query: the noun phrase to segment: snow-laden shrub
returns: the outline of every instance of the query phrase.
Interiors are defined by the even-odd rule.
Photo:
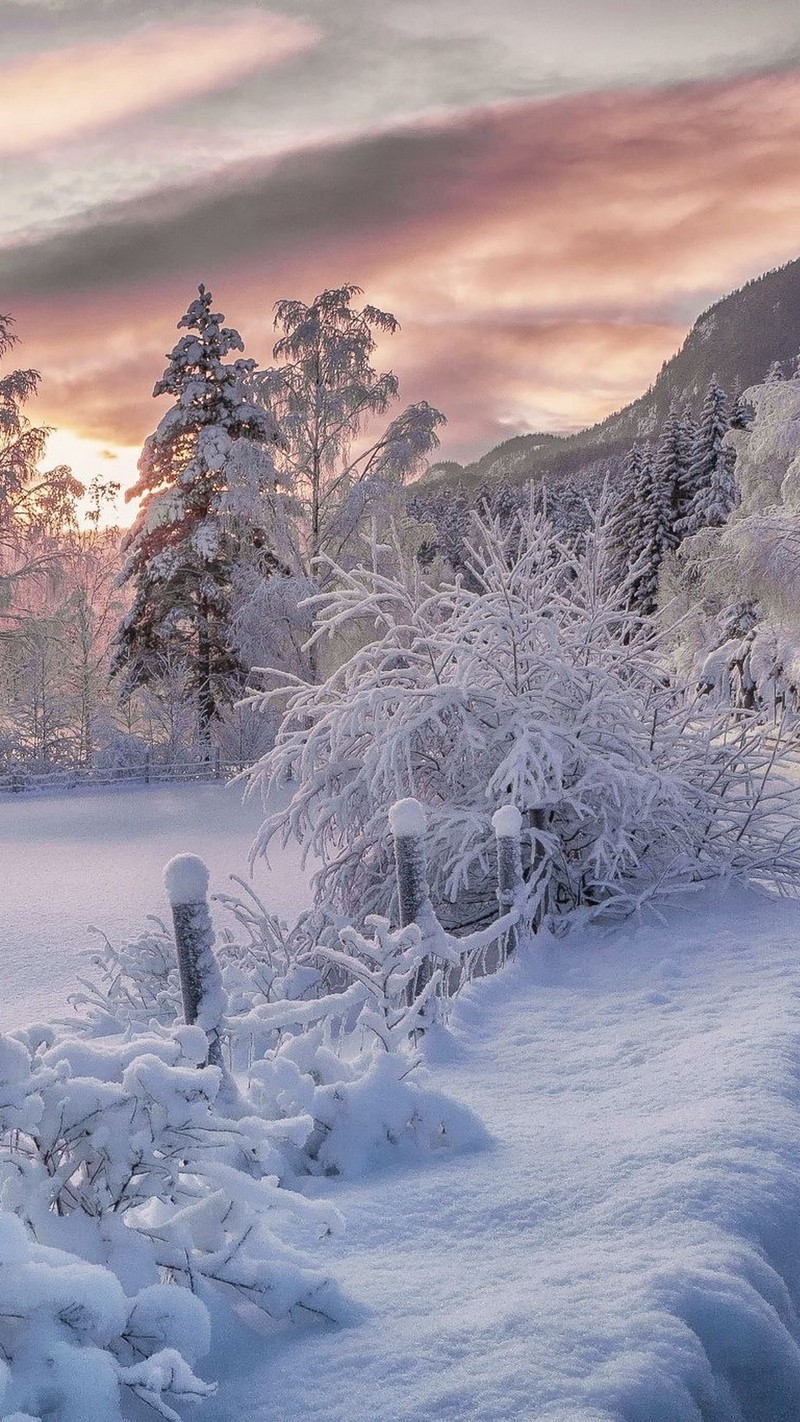
[[[370,567],[337,570],[334,589],[317,599],[317,638],[360,635],[360,647],[320,686],[294,679],[252,699],[254,705],[286,707],[275,747],[251,772],[250,787],[268,794],[278,785],[294,787],[290,801],[263,823],[256,848],[293,836],[322,864],[314,879],[318,902],[362,920],[364,913],[392,913],[393,881],[388,815],[394,800],[413,795],[427,805],[430,884],[434,908],[446,923],[465,926],[495,913],[491,816],[498,806],[511,802],[524,814],[528,917],[532,921],[545,891],[550,912],[561,915],[587,906],[626,911],[649,895],[723,873],[748,874],[795,882],[800,860],[796,835],[786,836],[780,787],[765,772],[771,761],[758,728],[694,700],[666,673],[666,633],[626,608],[626,588],[614,589],[608,575],[605,532],[601,515],[577,547],[563,543],[540,513],[527,508],[509,526],[487,516],[474,521],[469,580],[435,585],[396,548],[397,575],[382,573],[382,548],[374,545]]]
[[[79,978],[82,987],[71,995],[70,1000],[78,1015],[80,1028],[94,1033],[132,1031],[146,1032],[151,1024],[167,1025],[173,1023],[180,1014],[181,995],[174,941],[162,921],[152,918],[148,930],[136,938],[117,945],[100,933],[100,946],[85,953],[86,966]]]
[[[312,950],[306,937],[291,933],[286,923],[267,909],[249,883],[233,875],[236,892],[220,892],[212,896],[226,914],[215,945],[230,1022],[259,1003],[315,996],[327,987],[325,964]],[[84,954],[85,968],[79,979],[81,987],[70,996],[81,1030],[97,1034],[119,1031],[146,1032],[152,1022],[166,1027],[180,1020],[182,1009],[179,975],[173,934],[160,919],[150,917],[148,929],[137,938],[118,945],[101,933],[99,946]]]
[[[378,1165],[481,1144],[487,1137],[472,1115],[427,1087],[411,1042],[423,1020],[430,1026],[442,972],[419,975],[429,945],[417,923],[395,932],[385,920],[372,921],[366,934],[342,924],[337,947],[319,943],[314,954],[294,957],[287,929],[267,912],[252,892],[221,896],[236,925],[222,935],[223,973],[215,960],[206,900],[207,869],[194,855],[170,860],[164,881],[174,908],[186,905],[204,920],[189,949],[200,1002],[196,1026],[183,1026],[175,947],[162,924],[133,944],[116,950],[107,940],[93,959],[100,981],[86,980],[73,1030],[34,1027],[0,1039],[0,1343],[9,1365],[0,1382],[8,1381],[14,1406],[61,1419],[122,1419],[126,1389],[163,1416],[181,1421],[172,1404],[210,1392],[192,1369],[209,1345],[210,1316],[225,1298],[256,1308],[277,1326],[307,1316],[341,1319],[347,1309],[335,1284],[308,1257],[317,1240],[339,1226],[336,1210],[299,1193],[299,1176],[355,1175]],[[41,1287],[28,1313],[25,1292],[14,1320],[3,1315],[4,1220],[19,1251],[25,1245]],[[86,1290],[111,1303],[85,1318]],[[204,1020],[209,983],[214,997],[213,1021]]]
[[[4,1417],[54,1418],[61,1422],[121,1422],[126,1394],[147,1402],[156,1414],[173,1422],[181,1422],[175,1406],[210,1396],[216,1389],[195,1375],[192,1365],[209,1347],[208,1316],[203,1304],[189,1293],[154,1283],[129,1296],[110,1269],[78,1259],[75,1255],[36,1242],[18,1216],[0,1210],[0,1408]]]
[[[57,1410],[41,1414],[61,1418],[118,1416],[110,1401],[125,1386],[172,1418],[178,1414],[158,1402],[159,1391],[179,1397],[204,1394],[191,1369],[209,1347],[208,1303],[247,1302],[277,1326],[301,1317],[342,1318],[345,1306],[337,1286],[308,1259],[316,1239],[338,1227],[337,1211],[280,1186],[289,1171],[287,1151],[301,1147],[315,1129],[314,1118],[285,1109],[269,1119],[246,1098],[220,1099],[221,1070],[202,1065],[209,1045],[201,1028],[177,1027],[174,1032],[136,1036],[68,1037],[35,1028],[0,1040],[0,1208],[15,1216],[13,1239],[22,1240],[26,1231],[59,1256],[30,1267],[47,1286],[23,1331],[15,1324],[18,1354],[4,1340],[2,1271],[0,1267],[0,1339],[7,1358],[17,1359],[30,1398],[15,1405],[39,1415],[29,1378],[53,1376]],[[85,1312],[83,1294],[112,1299],[114,1325]],[[97,1409],[82,1412],[84,1375],[97,1390]],[[26,1310],[26,1297],[9,1284],[8,1299]],[[50,1287],[44,1266],[62,1269]],[[89,1348],[91,1357],[72,1358],[76,1348]],[[2,1256],[4,1215],[0,1213],[0,1260]]]
[[[99,741],[92,758],[92,767],[98,770],[110,772],[123,772],[131,775],[144,773],[149,763],[150,747],[142,737],[133,733],[124,731],[111,724],[101,724],[97,731]]]
[[[251,888],[240,882],[241,894],[216,895],[235,924],[220,934],[217,949],[228,1006],[222,1032],[222,1055],[237,1091],[236,1115],[267,1121],[276,1152],[269,1167],[288,1188],[305,1174],[356,1174],[368,1164],[482,1140],[479,1123],[428,1089],[414,1049],[419,1026],[430,1027],[441,1015],[442,974],[460,960],[444,935],[437,943],[441,967],[420,979],[418,970],[430,949],[416,925],[393,931],[385,919],[372,919],[362,932],[327,915],[312,916],[291,933],[265,909]],[[119,949],[105,939],[101,950],[92,955],[94,973],[73,1000],[78,1012],[70,1033],[92,1049],[97,1040],[117,1057],[133,1033],[133,1044],[147,1044],[160,1021],[165,1042],[179,1029],[181,1002],[173,944],[164,926]],[[380,1064],[385,1055],[392,1055],[393,1065]]]

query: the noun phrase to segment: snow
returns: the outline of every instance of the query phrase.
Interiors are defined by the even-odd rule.
[[[396,838],[420,838],[425,834],[426,826],[426,817],[424,808],[416,799],[406,798],[395,802],[389,810],[389,824],[392,835]]]
[[[235,873],[248,880],[248,851],[264,813],[256,798],[241,804],[241,788],[215,784],[112,787],[25,798],[18,796],[0,800],[0,958],[3,964],[3,991],[0,995],[0,1029],[11,1030],[35,1019],[63,1016],[78,973],[84,969],[81,954],[99,943],[87,926],[97,927],[117,944],[144,931],[148,914],[169,921],[169,907],[162,884],[163,867],[177,852],[192,851],[202,855],[210,870],[212,891],[230,890],[229,875]],[[300,853],[290,848],[273,856],[273,870],[260,860],[254,869],[253,884],[273,912],[292,920],[305,899],[306,876],[300,868]]]
[[[522,827],[522,815],[516,806],[508,805],[500,808],[492,815],[492,825],[497,839],[515,839],[520,835]]]
[[[796,960],[800,908],[737,890],[724,899],[708,890],[670,909],[663,924],[544,941],[502,973],[469,987],[454,1015],[453,1039],[431,1038],[428,1064],[436,1086],[484,1119],[495,1144],[415,1170],[388,1169],[355,1183],[321,1182],[316,1186],[344,1212],[347,1227],[322,1256],[359,1309],[354,1325],[272,1337],[267,1355],[228,1343],[211,1357],[221,1390],[203,1409],[203,1422],[227,1422],[240,1414],[255,1422],[531,1422],[794,1422],[800,1410],[800,1262],[797,1249],[797,1154],[800,1147],[797,1052],[800,1005]]]
[[[172,907],[203,902],[207,896],[209,881],[209,871],[203,860],[198,856],[190,854],[180,854],[171,859],[164,868],[163,876],[164,884],[168,899]]]
[[[315,1224],[314,1267],[347,1302],[331,1313],[345,1322],[272,1329],[264,1340],[242,1323],[212,1315],[212,1350],[201,1376],[220,1381],[216,1396],[206,1396],[197,1422],[795,1422],[800,1413],[800,1253],[796,1159],[800,1150],[800,905],[736,890],[707,890],[671,902],[662,921],[541,938],[508,968],[467,988],[454,1007],[448,1035],[440,1027],[425,1034],[427,1064],[412,1073],[422,1105],[407,1122],[406,1063],[392,1052],[377,1055],[372,1073],[314,1087],[314,1117],[324,1096],[332,1110],[329,1155],[340,1174],[304,1184],[310,1216],[340,1213],[346,1225],[327,1234]],[[4,860],[12,869],[2,931],[18,949],[23,926],[33,952],[15,966],[28,975],[21,992],[6,989],[8,1025],[19,1026],[21,1001],[40,1018],[58,993],[56,973],[74,970],[74,955],[54,964],[47,907],[69,941],[82,921],[80,892],[102,923],[102,910],[127,916],[137,932],[150,901],[163,915],[162,864],[189,842],[202,849],[215,887],[243,859],[261,808],[244,809],[220,786],[153,788],[0,805]],[[208,1317],[185,1291],[141,1281],[126,1306],[141,1333],[165,1337],[151,1358],[113,1367],[102,1351],[125,1312],[112,1278],[93,1265],[0,1229],[0,1254],[20,1257],[7,1284],[35,1330],[40,1298],[55,1339],[65,1297],[85,1310],[71,1318],[68,1349],[59,1352],[60,1386],[76,1390],[79,1370],[87,1368],[85,1418],[112,1417],[108,1389],[121,1383],[156,1397],[168,1375],[189,1395],[208,1391],[180,1361],[204,1355]],[[165,1129],[188,1120],[186,1103],[215,1070],[194,1067],[203,1052],[197,1029],[181,1029],[186,1058],[167,1037],[61,1042],[41,1055],[56,1102],[69,1085],[70,1118],[90,1119],[95,1098],[112,1103],[99,1127],[92,1126],[92,1149],[107,1151],[124,1098],[172,1103]],[[4,1111],[16,1123],[45,1099],[44,1127],[56,1119],[44,1096],[26,1088],[22,1041],[4,1040],[1,1057]],[[37,1372],[19,1354],[0,1415],[43,1408]],[[281,858],[268,901],[285,912],[305,894],[296,860]],[[287,1092],[316,1048],[311,1037],[297,1037],[285,1053]],[[430,1149],[438,1121],[453,1123],[450,1149]],[[268,1063],[253,1063],[253,1084],[269,1095]],[[275,1122],[275,1130],[306,1129],[307,1121]],[[318,1004],[291,1004],[293,1012],[316,1011]]]

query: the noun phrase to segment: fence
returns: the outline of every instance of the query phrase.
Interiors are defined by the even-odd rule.
[[[218,747],[214,747],[209,758],[159,764],[148,757],[138,764],[114,767],[73,767],[44,772],[31,772],[22,767],[0,773],[0,794],[18,794],[35,791],[64,790],[129,783],[146,784],[160,782],[204,781],[227,778],[243,769],[242,763],[223,760]]]
[[[451,997],[465,981],[497,971],[517,949],[524,926],[524,905],[535,905],[528,927],[534,932],[539,918],[547,869],[542,856],[534,854],[534,886],[524,883],[521,849],[522,816],[514,806],[503,806],[492,818],[496,844],[498,917],[484,929],[462,937],[447,932],[438,921],[430,900],[424,844],[426,824],[424,807],[416,800],[408,799],[397,802],[390,811],[390,826],[394,842],[400,928],[416,925],[420,931],[420,956],[405,989],[405,1006],[418,1006],[432,992]],[[224,1004],[220,977],[212,949],[213,935],[207,898],[208,871],[203,861],[191,854],[178,855],[166,867],[164,877],[172,911],[185,1020],[205,1028],[209,1044],[208,1060],[221,1064]],[[297,1023],[325,1015],[327,1009],[354,1008],[352,989],[322,998],[319,1012],[311,1002],[271,1003],[259,1012],[277,1022],[288,1008],[288,1022]],[[414,1034],[424,1028],[423,1022],[412,1017]],[[342,954],[330,954],[342,965]]]

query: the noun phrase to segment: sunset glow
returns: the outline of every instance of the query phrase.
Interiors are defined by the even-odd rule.
[[[102,484],[116,483],[120,485],[120,496],[103,501],[100,527],[125,526],[131,522],[131,511],[124,501],[124,490],[134,482],[140,449],[116,445],[105,445],[93,440],[83,438],[65,427],[61,427],[48,437],[44,463],[47,468],[62,464],[68,465],[86,488],[96,479]],[[83,500],[80,507],[80,515],[84,516],[88,508],[88,500]]]
[[[578,0],[537,28],[526,6],[502,0],[492,25],[443,3],[430,14],[391,3],[382,16],[357,21],[350,0],[306,5],[302,20],[252,6],[223,12],[212,6],[183,21],[151,10],[135,24],[108,15],[89,38],[61,13],[58,44],[33,28],[22,51],[6,60],[0,139],[12,161],[4,230],[0,230],[0,305],[14,314],[26,361],[42,370],[39,417],[101,447],[136,450],[164,411],[150,399],[179,317],[202,280],[261,365],[270,364],[274,301],[356,280],[370,301],[397,314],[403,330],[379,354],[399,375],[405,400],[428,399],[448,414],[442,457],[470,460],[510,433],[541,429],[562,433],[595,421],[642,393],[706,305],[749,278],[799,255],[800,69],[783,65],[790,14],[783,5],[725,7],[727,57],[712,44],[714,1],[691,31],[637,0],[648,26],[632,35],[627,71],[614,6],[596,35],[593,80],[588,52],[571,60],[565,40],[578,23],[591,38],[596,12]],[[25,92],[29,122],[13,124]]]

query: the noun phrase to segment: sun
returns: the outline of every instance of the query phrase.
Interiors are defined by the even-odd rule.
[[[137,476],[137,463],[141,450],[139,446],[127,446],[104,442],[84,437],[64,428],[52,430],[47,439],[44,462],[48,468],[58,464],[68,465],[74,474],[87,488],[96,477],[104,483],[116,483],[121,487],[117,498],[104,504],[100,522],[100,527],[125,526],[132,522],[132,509],[124,500],[124,492],[133,485]],[[79,519],[84,522],[87,506],[85,501],[79,507]]]

